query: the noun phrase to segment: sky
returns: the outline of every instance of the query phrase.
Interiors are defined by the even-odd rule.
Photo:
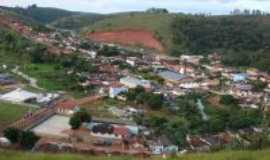
[[[152,7],[162,8],[166,8],[172,12],[197,13],[225,14],[227,14],[234,9],[259,9],[270,13],[270,0],[0,0],[0,6],[17,6],[24,7],[28,6],[32,4],[36,4],[42,7],[53,7],[65,9],[75,11],[92,12],[103,13],[108,13],[128,11],[142,11]]]

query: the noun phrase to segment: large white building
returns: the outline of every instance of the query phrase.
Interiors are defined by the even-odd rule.
[[[0,99],[13,102],[25,102],[31,100],[35,100],[39,98],[41,96],[35,93],[29,92],[19,88],[20,89],[17,89],[8,93],[4,94],[5,95],[0,96]]]
[[[133,77],[125,77],[120,79],[120,83],[124,85],[129,88],[135,88],[139,86],[141,86],[145,88],[149,88],[147,89],[151,88],[151,82],[148,80],[143,80]]]

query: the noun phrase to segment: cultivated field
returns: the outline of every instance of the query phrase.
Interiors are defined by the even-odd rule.
[[[0,101],[0,130],[6,127],[16,121],[20,119],[29,111],[34,111],[35,109],[25,106],[21,105],[13,104],[5,102]]]

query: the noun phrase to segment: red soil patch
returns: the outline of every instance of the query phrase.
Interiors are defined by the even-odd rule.
[[[95,41],[100,42],[112,43],[116,43],[124,45],[141,45],[144,47],[159,50],[157,51],[163,52],[164,50],[164,48],[160,41],[155,37],[154,33],[146,30],[136,29],[120,29],[122,30],[117,30],[104,32],[100,31],[92,33],[89,33],[89,38]]]

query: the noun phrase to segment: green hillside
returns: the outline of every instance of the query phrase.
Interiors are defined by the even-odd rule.
[[[20,152],[8,151],[2,151],[4,150],[0,151],[0,160],[7,160],[5,159],[14,160],[67,160],[90,160],[88,159],[95,160],[138,160],[143,158],[136,157],[114,156],[110,157],[100,156],[78,155],[64,154],[49,154],[37,153],[39,154],[33,153]],[[270,150],[268,149],[269,150],[257,151],[231,151],[207,154],[195,154],[185,155],[180,157],[170,158],[166,158],[169,160],[269,160],[270,158]],[[146,160],[160,160],[163,158],[158,157],[155,157],[151,158],[146,158]]]
[[[135,12],[132,12],[128,13],[123,13],[107,15],[105,19],[98,21],[92,25],[91,25],[84,29],[87,31],[109,31],[114,29],[129,28],[134,29],[132,28],[139,29],[146,29],[154,32],[157,38],[161,40],[161,42],[165,44],[165,46],[170,47],[172,38],[171,25],[175,16],[177,16],[173,14],[169,14],[163,13],[165,14],[157,13]]]
[[[49,24],[52,25],[53,27],[60,28],[74,30],[79,30],[84,27],[91,25],[96,22],[103,19],[105,16],[100,14],[90,13],[85,14],[75,15],[61,18],[56,20]]]
[[[0,8],[16,13],[32,19],[40,23],[45,24],[55,21],[57,19],[74,15],[79,14],[79,12],[73,12],[55,8],[48,8],[38,7],[35,5],[25,8],[17,7],[5,7],[1,6]]]

